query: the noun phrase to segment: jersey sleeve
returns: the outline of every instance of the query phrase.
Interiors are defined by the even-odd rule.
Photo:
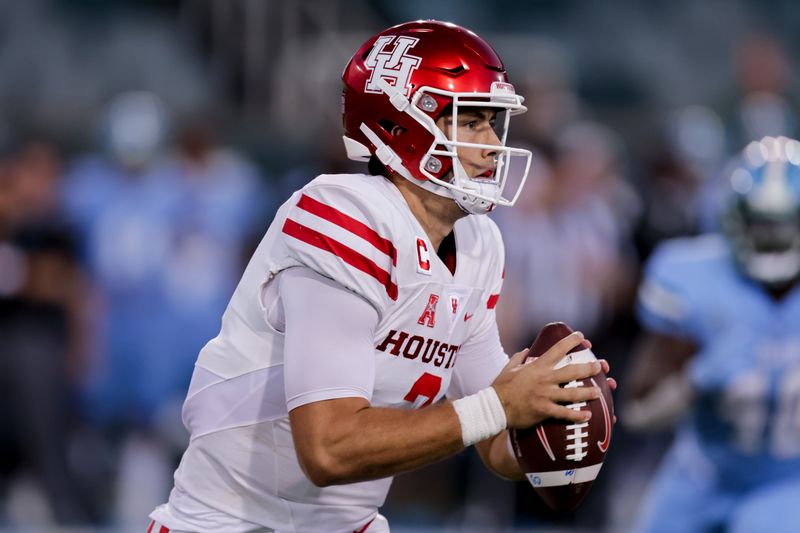
[[[374,359],[373,336],[378,320],[376,312],[367,302],[330,280],[307,268],[295,267],[283,271],[279,276],[281,298],[285,319],[284,382],[287,410],[313,402],[346,397],[361,397],[371,401],[374,382]]]
[[[328,185],[304,188],[293,200],[295,204],[289,207],[281,229],[281,234],[287,253],[295,262],[308,267],[367,300],[381,315],[386,306],[397,299],[398,289],[396,278],[396,251],[391,238],[391,228],[386,213],[381,213],[381,203],[367,194],[360,195],[347,188]]]
[[[508,362],[509,359],[501,344],[496,321],[488,321],[478,330],[460,347],[447,395],[448,399],[454,400],[477,392],[489,386]]]
[[[643,280],[639,288],[636,310],[639,321],[647,329],[654,332],[684,338],[695,338],[698,334],[697,329],[697,321],[692,318],[695,313],[691,295],[691,265],[683,257],[679,245],[675,242],[667,242],[656,249],[646,265]]]
[[[481,309],[472,320],[474,328],[465,342],[461,345],[450,386],[447,392],[448,399],[456,399],[473,394],[490,385],[508,362],[508,357],[501,344],[497,322],[496,311],[504,279],[504,250],[502,237],[498,228],[491,219],[476,219],[485,226],[479,234],[485,238],[483,246],[487,252],[480,255],[488,263],[483,284],[484,288]]]
[[[499,301],[500,296],[505,276],[505,250],[501,232],[495,222],[488,218],[477,219],[477,221],[485,225],[480,233],[484,239],[483,248],[489,252],[486,255],[488,266],[484,283],[485,289],[485,307],[489,312],[487,318],[493,322],[496,320],[495,315],[495,309]]]

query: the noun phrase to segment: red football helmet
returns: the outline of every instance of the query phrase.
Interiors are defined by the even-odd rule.
[[[530,151],[505,146],[510,115],[526,112],[522,99],[508,82],[504,65],[493,49],[473,32],[454,24],[430,20],[404,23],[388,29],[370,38],[353,56],[343,72],[343,107],[344,139],[349,158],[364,161],[374,154],[386,167],[434,193],[453,199],[469,213],[486,213],[496,205],[514,205],[528,174],[531,155]],[[450,140],[436,125],[436,120],[445,112],[451,112],[454,125],[460,108],[465,106],[496,108],[498,113],[495,127],[502,146],[458,142],[455,127]],[[491,177],[469,178],[458,159],[458,147],[491,149],[497,152],[497,168]],[[502,195],[506,183],[516,183],[514,194]],[[391,135],[395,125],[405,130],[401,135]]]

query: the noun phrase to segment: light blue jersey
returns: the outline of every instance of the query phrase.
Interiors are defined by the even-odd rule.
[[[648,330],[691,340],[699,348],[689,366],[689,377],[696,392],[695,404],[679,428],[676,441],[664,461],[649,498],[647,518],[642,528],[647,531],[706,531],[714,527],[737,528],[737,520],[762,520],[748,508],[780,518],[774,525],[766,515],[762,531],[800,531],[800,511],[761,504],[748,506],[748,500],[756,498],[761,491],[774,487],[788,493],[774,501],[795,498],[795,508],[800,508],[800,289],[796,288],[777,301],[758,284],[743,276],[738,270],[724,236],[710,235],[689,239],[680,239],[664,243],[649,260],[640,294],[638,312],[641,323]]]

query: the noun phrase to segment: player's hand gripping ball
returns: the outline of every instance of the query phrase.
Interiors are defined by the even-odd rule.
[[[611,441],[614,412],[613,401],[603,370],[586,380],[566,383],[562,387],[599,386],[602,395],[597,399],[568,405],[571,409],[592,411],[592,416],[588,422],[580,423],[550,419],[528,429],[510,431],[512,446],[517,459],[531,485],[548,506],[558,512],[570,512],[576,509],[583,500],[601,468]],[[541,356],[558,341],[572,333],[572,329],[564,323],[554,322],[543,327],[530,349],[528,359]],[[597,359],[589,349],[577,346],[557,364],[556,368],[566,365],[593,361]]]

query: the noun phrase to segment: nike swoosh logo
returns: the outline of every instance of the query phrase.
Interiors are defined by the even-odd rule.
[[[464,320],[465,322],[471,319],[474,315],[475,314],[471,314],[465,313],[464,318]]]

